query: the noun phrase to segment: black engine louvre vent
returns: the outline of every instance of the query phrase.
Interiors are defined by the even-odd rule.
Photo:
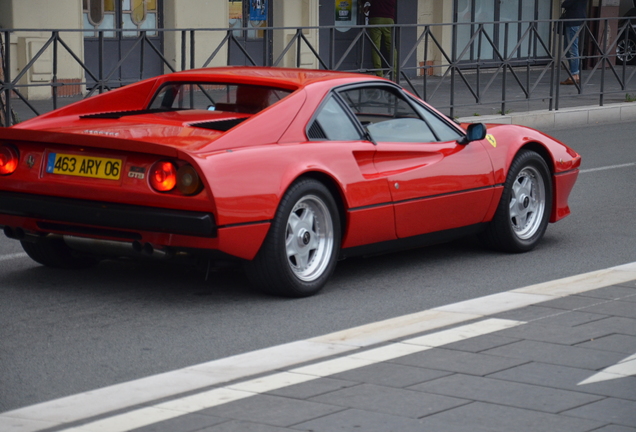
[[[225,132],[237,125],[241,123],[247,119],[247,118],[238,118],[226,120],[222,120],[205,122],[189,124],[190,127],[196,127]]]

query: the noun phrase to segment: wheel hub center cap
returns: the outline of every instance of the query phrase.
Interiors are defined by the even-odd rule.
[[[298,235],[298,240],[300,245],[302,246],[306,246],[310,243],[311,239],[311,233],[305,229],[301,229]]]
[[[530,198],[527,196],[525,196],[523,200],[523,206],[524,208],[528,208],[528,207],[530,203]]]

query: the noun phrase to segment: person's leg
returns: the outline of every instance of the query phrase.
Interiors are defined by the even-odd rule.
[[[572,85],[580,81],[579,74],[580,65],[579,57],[578,40],[577,33],[580,26],[564,27],[564,44],[565,56],[568,60],[571,77],[568,78],[560,83],[564,85]]]
[[[378,51],[381,49],[382,31],[382,27],[371,27],[368,31],[372,42],[378,50],[372,48],[372,59],[373,67],[376,71],[375,72],[377,76],[382,76],[382,66],[381,57]],[[382,24],[381,18],[370,18],[369,25],[377,25]]]
[[[567,28],[567,39],[571,41],[571,44],[569,52],[569,61],[570,71],[573,76],[578,80],[580,65],[578,41],[579,39],[577,33],[579,29],[579,26],[572,26]]]
[[[387,57],[391,58],[390,57],[393,46],[392,39],[392,27],[381,27],[382,34],[383,44]],[[393,48],[393,70],[395,75],[397,69],[397,50]],[[390,18],[386,20],[385,24],[393,26],[395,22]]]

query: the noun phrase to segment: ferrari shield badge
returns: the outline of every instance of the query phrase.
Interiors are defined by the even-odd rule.
[[[496,140],[494,136],[490,134],[487,134],[485,138],[492,146],[496,148],[497,144]]]

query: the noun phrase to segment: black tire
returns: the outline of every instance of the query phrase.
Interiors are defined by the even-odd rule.
[[[290,297],[306,297],[315,294],[322,289],[334,271],[339,251],[341,232],[340,221],[337,204],[326,186],[314,179],[301,179],[294,183],[285,194],[282,199],[267,236],[256,257],[245,265],[246,274],[254,286],[266,293]]]
[[[21,241],[21,245],[30,258],[42,265],[53,268],[68,269],[82,269],[91,267],[95,265],[100,261],[97,258],[77,253],[67,246],[63,239],[59,236],[51,235],[40,238],[37,242],[25,241]]]
[[[511,165],[506,180],[503,193],[494,217],[480,238],[486,245],[497,250],[508,252],[526,252],[532,250],[542,238],[548,225],[552,207],[552,179],[547,165],[543,158],[534,151],[522,150],[517,155]]]

